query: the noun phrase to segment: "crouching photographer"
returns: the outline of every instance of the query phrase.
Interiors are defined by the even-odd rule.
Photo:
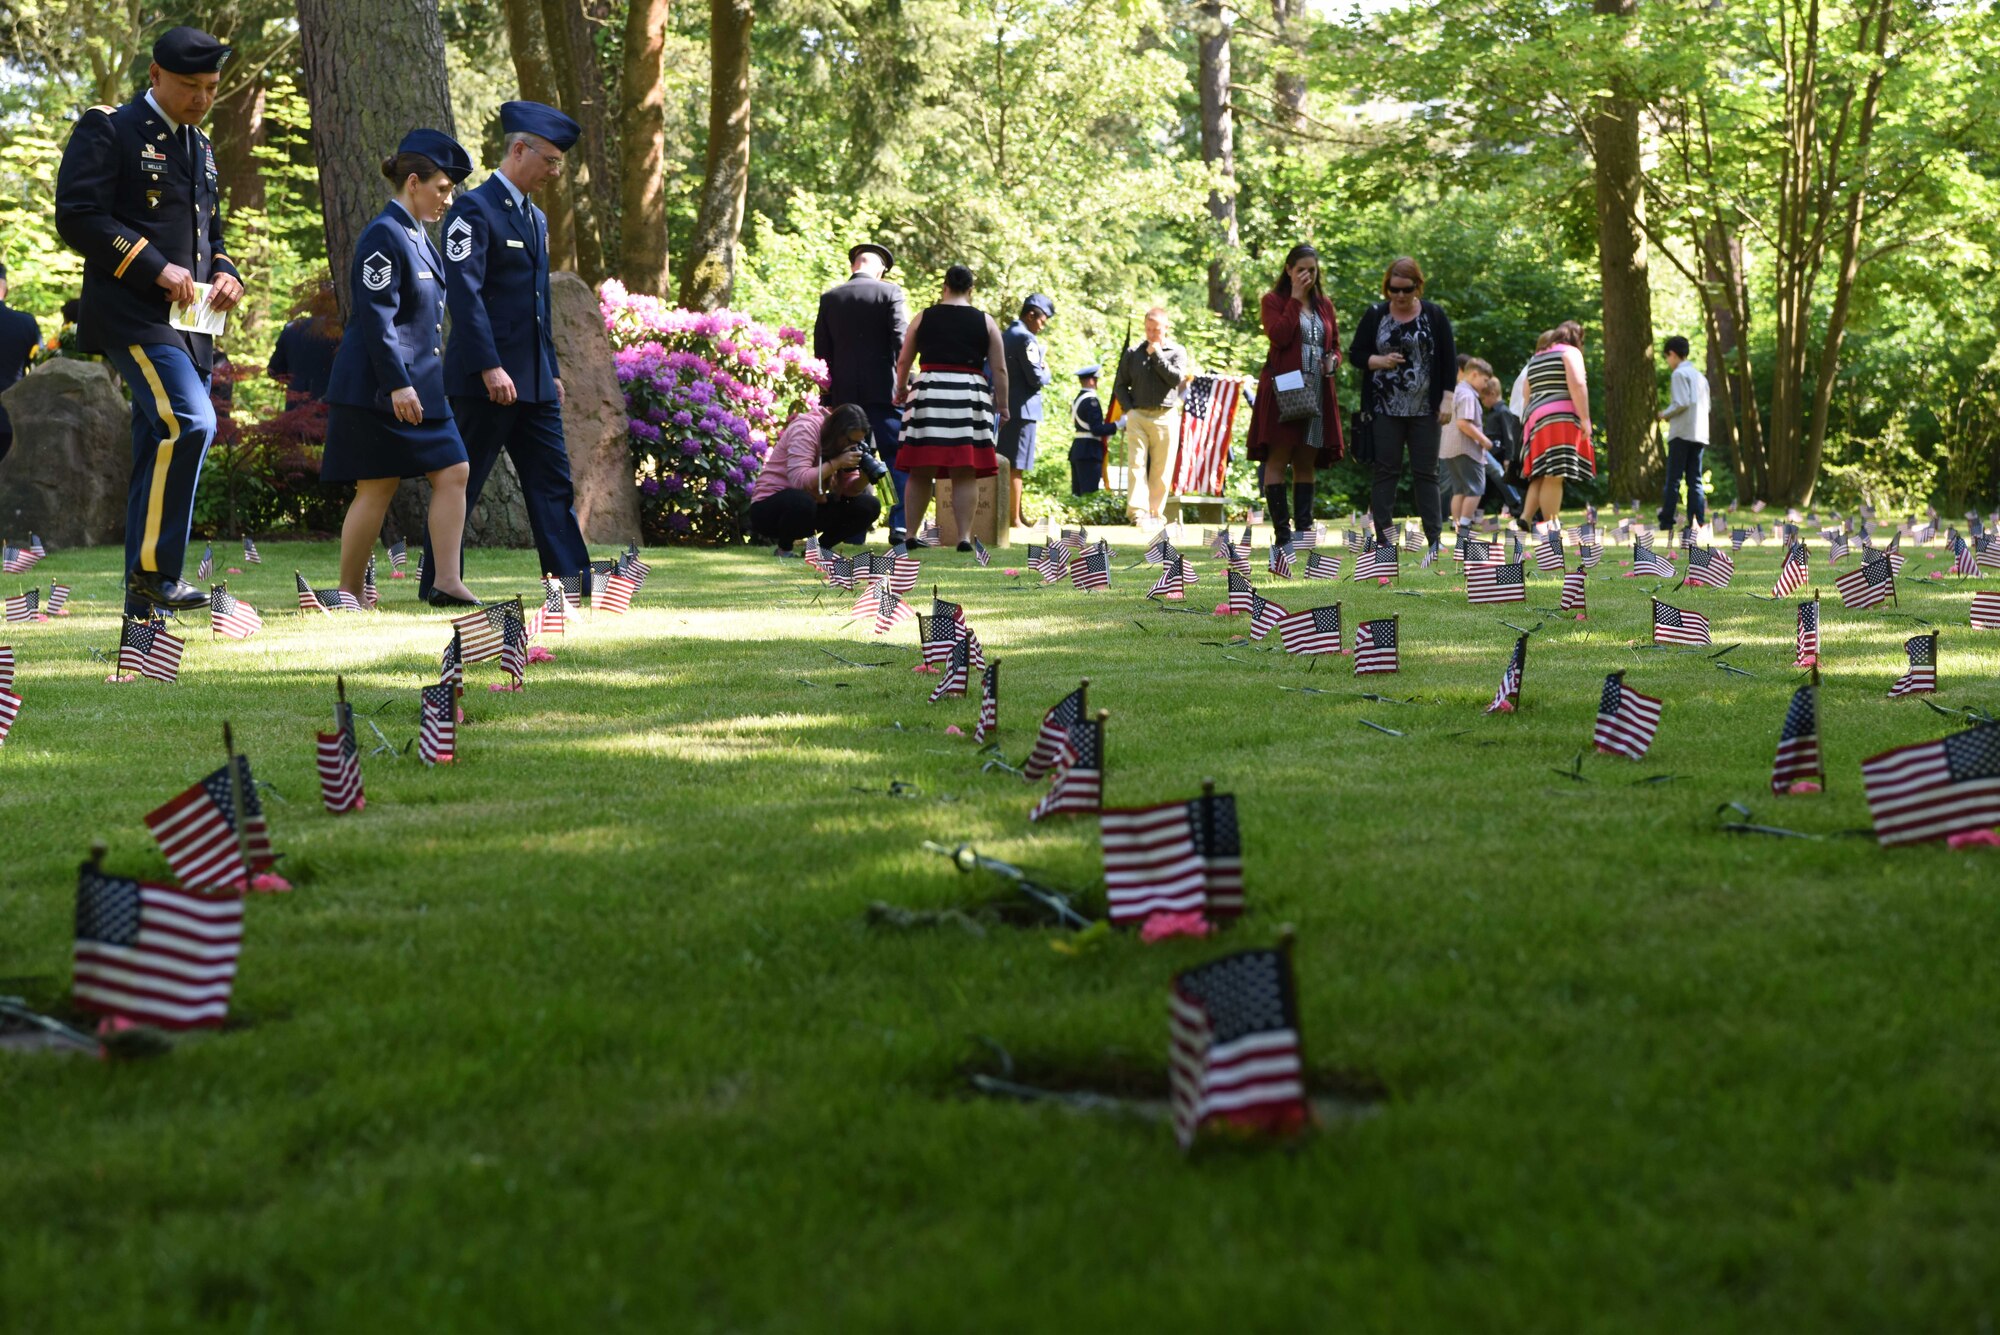
[[[797,416],[784,428],[769,451],[752,490],[748,518],[751,533],[776,544],[776,555],[790,555],[793,543],[817,530],[823,547],[843,543],[863,543],[882,511],[871,485],[888,471],[869,442],[870,424],[863,408],[851,404],[811,409]]]

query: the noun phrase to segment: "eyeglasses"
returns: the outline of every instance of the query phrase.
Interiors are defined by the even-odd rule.
[[[553,156],[538,149],[531,149],[546,162],[553,171],[561,172],[565,165],[565,159],[560,156]]]
[[[1386,291],[1392,295],[1406,295],[1418,291],[1417,287],[1413,285],[1392,285],[1386,286]]]

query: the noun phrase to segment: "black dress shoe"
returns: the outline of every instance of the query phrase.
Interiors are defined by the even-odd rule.
[[[442,591],[433,591],[426,600],[429,605],[436,608],[477,608],[484,605],[477,599],[462,599]]]
[[[973,549],[971,542],[968,539],[960,542],[956,545],[956,551],[964,553],[970,553]]]
[[[906,542],[908,537],[907,530],[903,528],[892,528],[888,536],[890,544],[894,545]]]
[[[133,571],[128,574],[128,593],[158,607],[170,609],[190,609],[202,606],[208,601],[208,596],[199,588],[177,578],[166,577],[158,572]]]

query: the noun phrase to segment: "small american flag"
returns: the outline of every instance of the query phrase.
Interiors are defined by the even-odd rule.
[[[941,535],[939,528],[935,520],[927,519],[917,535],[920,542],[929,546],[935,546],[939,545]]]
[[[1660,719],[1662,702],[1658,699],[1644,695],[1624,685],[1622,672],[1613,672],[1605,680],[1595,727],[1594,742],[1598,750],[1638,760],[1644,757],[1654,739]]]
[[[559,583],[568,607],[571,611],[580,610],[587,581],[583,571],[560,577]]]
[[[1362,529],[1350,527],[1346,529],[1344,538],[1347,549],[1352,552],[1358,553],[1371,545],[1367,533]]]
[[[1142,552],[1142,560],[1145,564],[1164,565],[1177,554],[1173,545],[1163,532]]]
[[[523,684],[527,659],[528,635],[524,621],[518,615],[506,619],[502,626],[503,641],[499,661],[503,670],[509,674],[513,686],[518,689]]]
[[[958,637],[951,646],[947,655],[945,670],[939,682],[929,696],[929,702],[934,703],[947,697],[963,697],[968,689],[971,664],[971,650],[974,642],[969,635]]]
[[[2000,539],[1991,534],[1982,534],[1975,540],[1974,547],[1977,567],[1982,570],[2000,570]]]
[[[1795,667],[1809,666],[1816,662],[1820,647],[1820,628],[1819,603],[1816,599],[1799,603],[1797,607],[1797,625],[1795,639]]]
[[[1953,834],[1986,829],[2000,823],[2000,724],[1987,723],[1934,741],[1893,749],[1862,762],[1864,786],[1879,843],[1887,846],[1947,838]]]
[[[1103,753],[1103,725],[1101,719],[1084,719],[1070,726],[1063,751],[1060,753],[1051,789],[1035,805],[1028,816],[1031,822],[1061,813],[1093,813],[1101,809]]]
[[[1750,530],[1743,528],[1732,528],[1730,535],[1732,552],[1740,552],[1750,535]]]
[[[1575,571],[1565,572],[1559,610],[1583,612],[1587,610],[1587,572],[1581,568]]]
[[[562,635],[566,633],[566,626],[568,603],[559,580],[544,576],[544,597],[536,619],[531,626],[531,633],[538,635]]]
[[[6,598],[4,602],[4,621],[9,622],[29,622],[35,620],[39,613],[40,601],[40,592],[38,588],[29,590],[17,596]]]
[[[1229,569],[1248,579],[1252,576],[1248,558],[1249,544],[1226,543],[1223,558]]]
[[[242,539],[245,562],[249,564],[261,564],[261,556],[253,539],[246,534]]]
[[[19,574],[27,572],[41,559],[40,555],[28,549],[0,545],[0,571],[11,574]]]
[[[10,690],[15,686],[16,657],[12,646],[0,644],[0,689]]]
[[[295,571],[296,596],[299,609],[302,613],[317,610],[326,615],[338,610],[359,610],[359,602],[351,595],[340,589],[315,590],[300,572]]]
[[[244,640],[263,628],[261,616],[249,605],[235,598],[224,585],[216,585],[211,589],[210,602],[212,632],[234,640]]]
[[[1087,530],[1081,527],[1072,529],[1065,527],[1060,530],[1060,541],[1070,546],[1072,550],[1079,549],[1088,541]]]
[[[1341,603],[1313,608],[1285,616],[1275,623],[1285,652],[1296,654],[1338,654],[1342,652]]]
[[[419,756],[428,766],[455,761],[456,686],[442,684],[424,687],[421,694],[421,721],[419,739]]]
[[[1657,554],[1651,547],[1642,542],[1634,540],[1631,577],[1643,576],[1672,577],[1676,572],[1671,560]]]
[[[1169,600],[1182,600],[1185,596],[1185,566],[1184,559],[1177,552],[1165,565],[1161,574],[1147,594],[1147,599],[1157,597]]]
[[[1889,688],[1888,697],[1895,698],[1907,695],[1935,693],[1937,685],[1937,634],[1933,632],[1911,637],[1904,644],[1908,662],[1907,671]]]
[[[1374,579],[1395,578],[1398,574],[1398,553],[1394,546],[1384,544],[1364,551],[1357,558],[1351,579],[1355,581]]]
[[[29,542],[29,551],[39,559],[47,554],[44,543],[37,534],[31,532]]]
[[[69,614],[65,607],[71,592],[70,586],[60,584],[53,584],[45,608],[47,614],[51,616],[65,616]]]
[[[1652,601],[1653,621],[1653,642],[1657,644],[1670,644],[1690,646],[1708,646],[1712,644],[1709,622],[1705,616],[1692,610],[1675,608],[1654,597]]]
[[[962,605],[939,597],[934,589],[931,614],[934,619],[941,618],[949,622],[960,631],[967,629],[968,625]]]
[[[388,546],[388,554],[393,572],[403,572],[407,561],[407,544],[405,540],[399,539]]]
[[[1851,610],[1872,608],[1895,596],[1895,585],[1893,573],[1887,560],[1878,558],[1836,578],[1836,587],[1841,597],[1843,606]]]
[[[1355,645],[1355,674],[1393,673],[1399,670],[1399,642],[1397,621],[1393,617],[1364,621],[1357,626]]]
[[[1231,614],[1249,613],[1254,589],[1248,577],[1232,569],[1226,572],[1227,594],[1226,604]]]
[[[184,648],[184,641],[165,630],[163,625],[140,619],[129,618],[124,621],[117,661],[118,674],[137,673],[159,681],[171,684],[177,681],[178,669]]]
[[[1600,543],[1587,539],[1579,543],[1579,556],[1580,566],[1586,570],[1594,568],[1602,561],[1603,549]]]
[[[204,551],[197,570],[197,579],[205,581],[211,577],[214,571],[213,545],[205,544]]]
[[[316,734],[318,771],[324,808],[331,814],[341,814],[360,809],[365,803],[352,708],[343,701],[335,706],[335,732]]]
[[[1267,565],[1268,572],[1277,578],[1288,579],[1292,578],[1294,563],[1293,551],[1289,544],[1274,544],[1270,547]]]
[[[617,557],[613,573],[624,576],[633,583],[635,590],[643,587],[650,574],[651,566],[640,557],[636,550],[629,550]]]
[[[885,582],[871,578],[863,581],[849,610],[851,616],[872,616],[882,594],[885,590]]]
[[[1535,561],[1538,569],[1548,572],[1560,571],[1566,568],[1566,556],[1562,534],[1559,529],[1552,528],[1543,534],[1535,549]]]
[[[0,744],[4,744],[18,715],[22,702],[21,697],[10,689],[8,685],[0,685]]]
[[[1499,544],[1471,537],[1469,534],[1461,534],[1454,548],[1455,558],[1462,564],[1497,564],[1503,559]]]
[[[829,585],[848,591],[854,590],[857,575],[855,560],[843,555],[835,554],[829,558],[824,570],[825,577]]]
[[[898,595],[906,595],[916,587],[920,573],[920,562],[917,557],[905,555],[891,559],[887,573],[888,587]]]
[[[1022,765],[1023,778],[1031,781],[1041,777],[1051,769],[1067,744],[1070,727],[1082,720],[1086,707],[1087,686],[1080,686],[1047,711],[1042,721],[1034,748]]]
[[[1110,561],[1108,553],[1100,548],[1093,548],[1076,557],[1070,566],[1069,572],[1072,585],[1079,590],[1106,590],[1109,586]]]
[[[1402,548],[1414,554],[1420,554],[1428,549],[1421,526],[1406,520],[1402,530]]]
[[[1771,774],[1772,793],[1783,793],[1792,783],[1807,779],[1824,777],[1818,735],[1818,687],[1816,683],[1807,683],[1795,691],[1785,716]]]
[[[1731,555],[1718,549],[1694,548],[1688,554],[1689,566],[1684,582],[1692,585],[1722,589],[1729,588],[1734,572],[1734,561]]]
[[[913,609],[885,583],[877,591],[872,599],[873,634],[883,635],[916,615]]]
[[[1525,663],[1527,635],[1523,634],[1518,637],[1498,690],[1484,712],[1489,714],[1500,710],[1517,702],[1522,686]]]
[[[1324,524],[1316,523],[1297,527],[1293,530],[1292,544],[1295,549],[1313,550],[1322,545],[1325,535]]]
[[[624,615],[629,609],[631,600],[638,590],[640,581],[621,571],[615,571],[605,578],[603,590],[595,602],[595,606],[601,611],[616,615]]]
[[[1809,553],[1802,542],[1793,542],[1788,545],[1784,559],[1772,590],[1772,597],[1779,598],[1790,596],[1806,585],[1809,578]]]
[[[936,667],[948,661],[960,636],[959,627],[947,616],[918,613],[916,618],[922,662],[926,667]]]
[[[1288,614],[1285,608],[1273,601],[1264,598],[1253,590],[1250,598],[1251,640],[1260,640],[1279,625]],[[1341,605],[1336,602],[1335,609]]]
[[[525,627],[525,621],[519,596],[504,602],[492,603],[451,619],[451,624],[459,635],[462,661],[468,663],[498,658],[504,648],[507,627],[512,623]]]
[[[1974,628],[2000,629],[2000,592],[1980,592],[1973,595],[1970,608],[1970,623]]]
[[[1954,573],[1964,577],[1977,574],[1977,561],[1971,547],[1955,529],[1949,535],[1948,544],[1954,559]]]
[[[1197,799],[1142,808],[1104,809],[1101,813],[1101,844],[1104,855],[1109,919],[1115,926],[1139,922],[1156,912],[1202,912],[1211,917],[1238,917],[1244,908],[1240,830],[1233,795],[1208,794]]]
[[[1467,565],[1465,575],[1468,601],[1472,604],[1486,604],[1524,602],[1526,598],[1525,569],[1521,561],[1499,565]]]
[[[1268,1135],[1290,1135],[1305,1129],[1312,1117],[1303,1086],[1303,1058],[1295,991],[1289,957],[1277,949],[1237,953],[1175,975],[1170,992],[1171,1104],[1176,1139],[1184,1150],[1192,1147],[1202,1127],[1220,1122],[1238,1130]]]
[[[806,539],[806,546],[802,555],[805,564],[816,571],[824,574],[831,555],[830,550],[822,547],[817,535],[809,534]]]
[[[1169,485],[1180,494],[1221,495],[1225,487],[1235,417],[1241,396],[1241,383],[1235,378],[1198,374],[1187,383]]]
[[[1841,560],[1849,558],[1852,554],[1850,543],[1845,534],[1836,532],[1828,535],[1829,551],[1829,564],[1836,564]]]
[[[976,564],[983,569],[991,565],[991,555],[977,536],[971,539]]]
[[[200,888],[247,888],[248,878],[275,862],[266,825],[247,758],[238,756],[145,817],[145,822],[174,873],[184,885]],[[239,846],[236,812],[239,799],[242,813],[242,838]]]
[[[72,997],[79,1007],[170,1030],[222,1025],[228,1014],[243,936],[244,902],[240,895],[208,896],[169,886],[110,876],[88,865],[79,874],[75,912]]]
[[[440,665],[440,684],[455,687],[462,687],[464,680],[464,662],[462,654],[460,633],[455,628],[452,636],[441,656]]]
[[[997,704],[999,673],[999,659],[988,663],[982,677],[982,695],[979,719],[975,729],[974,737],[975,743],[984,743],[988,735],[997,729]]]
[[[1304,578],[1308,580],[1339,580],[1341,572],[1342,559],[1338,551],[1326,552],[1315,550],[1307,554]]]
[[[379,604],[379,592],[376,582],[376,559],[372,551],[364,568],[363,587],[360,603],[368,609],[375,609]]]

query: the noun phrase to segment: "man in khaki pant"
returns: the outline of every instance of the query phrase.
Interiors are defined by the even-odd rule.
[[[1187,353],[1169,338],[1169,316],[1163,308],[1155,307],[1145,312],[1145,342],[1125,351],[1113,390],[1125,413],[1122,424],[1127,439],[1129,480],[1127,511],[1132,523],[1162,519],[1172,466],[1182,385],[1187,375]]]

